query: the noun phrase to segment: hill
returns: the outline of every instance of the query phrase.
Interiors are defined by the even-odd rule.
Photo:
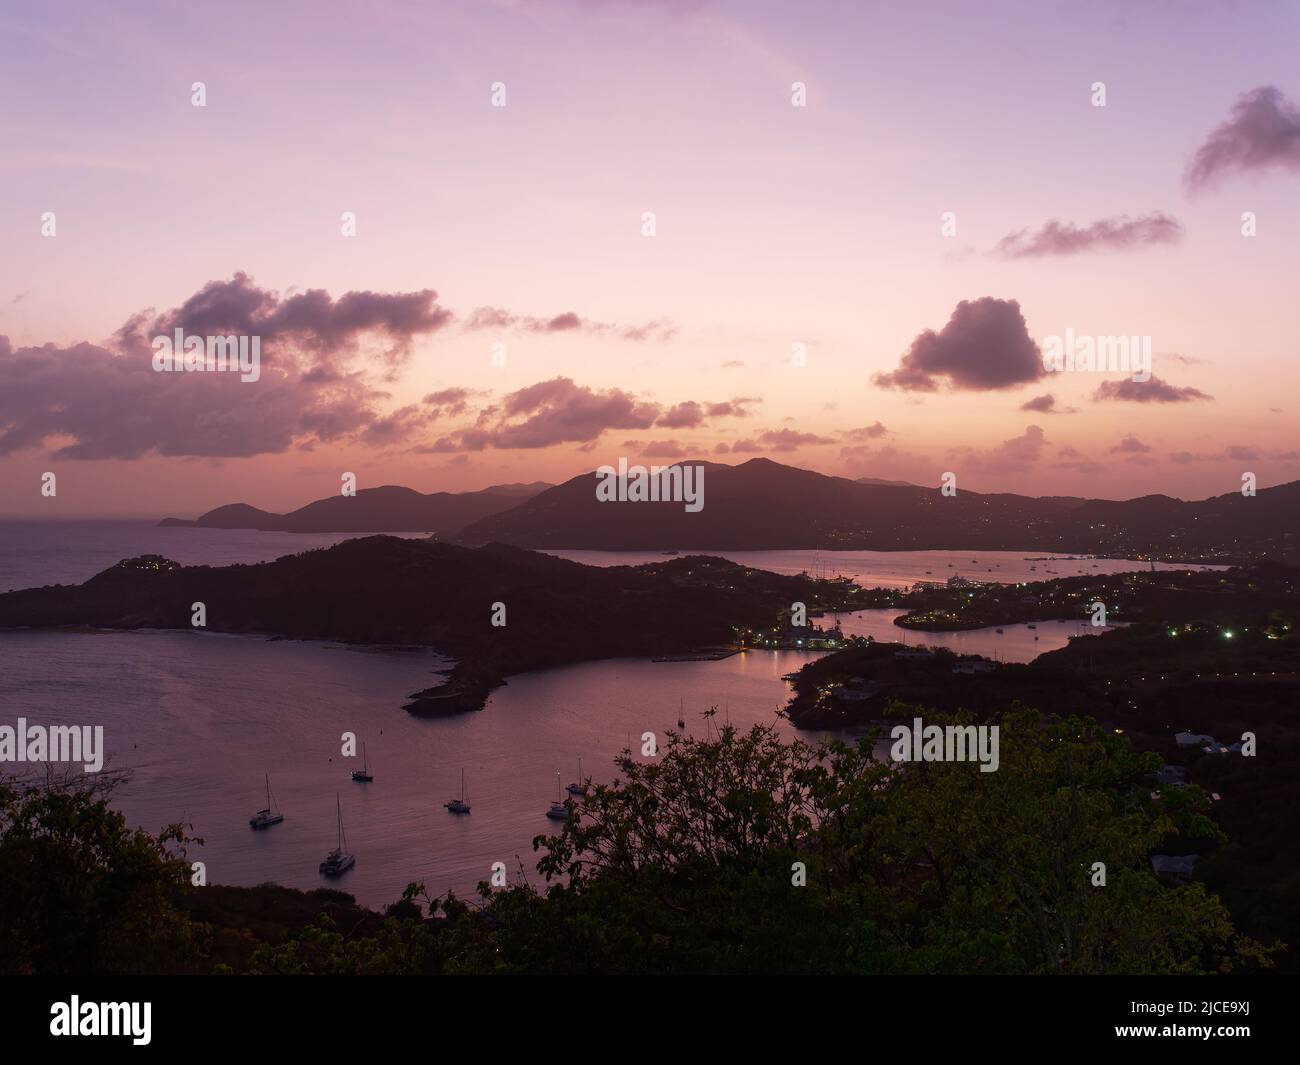
[[[693,513],[673,502],[602,502],[596,497],[597,474],[583,474],[464,527],[456,539],[469,544],[497,542],[542,549],[677,550],[840,549],[871,550],[969,549],[1040,550],[1130,556],[1151,554],[1166,558],[1240,560],[1265,556],[1284,561],[1296,555],[1292,531],[1300,526],[1300,481],[1261,490],[1249,499],[1235,492],[1194,503],[1157,495],[1124,501],[979,493],[961,489],[947,498],[935,487],[854,481],[757,458],[735,466],[704,461],[704,507]]]
[[[276,514],[242,503],[220,506],[192,521],[173,518],[162,519],[161,527],[195,527],[312,533],[355,532],[436,532],[447,535],[466,525],[512,507],[551,486],[544,482],[495,486],[476,492],[422,494],[407,487],[387,486],[359,490],[354,496],[335,496],[317,500],[287,514]]]

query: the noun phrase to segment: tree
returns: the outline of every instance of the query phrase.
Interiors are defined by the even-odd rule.
[[[168,825],[156,836],[127,826],[122,815],[108,807],[108,797],[120,777],[80,775],[39,782],[0,782],[0,972],[46,974],[105,974],[174,972],[202,954],[204,930],[173,905],[177,894],[189,888],[190,868],[186,860],[186,846],[195,842],[180,824]]]

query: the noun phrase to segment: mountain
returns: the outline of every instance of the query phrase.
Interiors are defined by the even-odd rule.
[[[498,542],[539,549],[676,550],[839,549],[874,550],[925,549],[1045,550],[1077,553],[1154,554],[1167,558],[1213,557],[1295,559],[1293,531],[1300,527],[1300,482],[1263,489],[1250,499],[1234,492],[1195,503],[1157,495],[1123,501],[978,493],[960,488],[954,496],[944,497],[936,487],[872,483],[825,475],[759,458],[734,466],[704,461],[704,506],[696,514],[673,502],[602,502],[596,496],[596,473],[581,475],[462,528],[456,540],[469,544]]]
[[[806,602],[810,611],[862,607],[868,594],[854,586],[759,571],[717,558],[688,557],[637,567],[595,567],[498,544],[472,549],[428,539],[370,536],[256,565],[182,567],[156,554],[124,560],[80,585],[33,588],[0,595],[0,628],[84,626],[118,629],[167,628],[191,631],[193,603],[206,604],[206,631],[360,643],[429,646],[458,659],[450,689],[417,693],[411,712],[438,714],[478,708],[489,691],[509,674],[606,657],[684,653],[734,641],[734,627],[771,626],[793,601]]]
[[[868,477],[857,478],[857,483],[872,485],[878,485],[898,487],[918,487],[911,482],[895,480],[890,480]]]
[[[334,496],[311,503],[287,514],[276,514],[245,504],[229,504],[213,509],[192,521],[167,517],[159,525],[169,527],[194,527],[313,533],[354,532],[435,532],[447,535],[468,524],[515,506],[520,502],[552,486],[544,482],[495,486],[476,492],[422,494],[406,487],[388,486],[359,490],[355,496]]]

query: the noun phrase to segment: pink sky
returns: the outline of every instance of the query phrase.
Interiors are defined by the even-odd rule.
[[[534,2],[128,5],[50,4],[0,12],[0,85],[11,106],[0,120],[0,336],[0,516],[193,514],[235,500],[283,511],[337,491],[341,474],[429,491],[568,477],[628,454],[743,460],[757,454],[830,473],[935,483],[949,470],[970,490],[1122,497],[1158,492],[1195,499],[1235,490],[1247,469],[1265,486],[1300,478],[1296,433],[1300,134],[1296,4],[898,4]],[[268,340],[263,380],[246,385],[211,374],[155,375],[149,365],[148,332],[214,281],[221,297],[253,293]],[[1158,393],[1182,400],[1094,399],[1099,384],[1123,375],[1069,374],[988,390],[1016,347],[1017,314],[1025,345],[1062,333],[1151,336]],[[1076,238],[1042,240],[1044,254],[1011,257],[994,251],[1012,233],[1023,248],[1053,220]],[[911,350],[934,390],[881,387]],[[989,312],[942,333],[962,300]],[[117,333],[143,311],[142,349]],[[42,472],[58,473],[58,498],[40,497]],[[480,307],[506,312],[498,323],[474,329]],[[339,234],[343,211],[357,213],[357,237]],[[807,107],[791,107],[791,83],[807,84]],[[191,106],[192,82],[206,83],[207,107]],[[1057,413],[1021,409],[1050,393]],[[491,106],[492,83],[505,83],[506,107]],[[1092,83],[1106,83],[1106,107],[1092,106]],[[45,211],[56,213],[57,236],[40,233]],[[641,235],[644,211],[656,213],[656,236]],[[956,236],[941,235],[943,213],[956,214]],[[791,365],[793,344],[806,344],[807,365]],[[505,344],[507,365],[492,365],[492,343]],[[1246,211],[1256,215],[1257,236],[1240,233]],[[302,293],[322,290],[313,318]]]

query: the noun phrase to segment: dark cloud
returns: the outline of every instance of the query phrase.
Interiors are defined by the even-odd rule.
[[[1186,170],[1185,181],[1189,190],[1196,191],[1212,185],[1228,173],[1258,171],[1276,167],[1300,170],[1300,110],[1290,103],[1276,86],[1263,86],[1241,96],[1232,108],[1231,118],[1214,129],[1193,156]]]
[[[759,399],[739,397],[728,401],[701,404],[695,401],[686,401],[676,404],[660,416],[656,424],[664,428],[696,428],[710,418],[735,417],[744,417],[750,414],[745,405],[759,403]]]
[[[754,397],[738,397],[728,401],[711,403],[706,406],[706,414],[710,417],[746,417],[751,413],[746,406],[762,403],[761,399]]]
[[[115,335],[114,341],[124,352],[147,352],[152,338],[182,328],[185,333],[205,336],[236,334],[260,337],[264,360],[273,360],[281,346],[322,359],[353,350],[363,336],[387,341],[386,358],[396,363],[407,356],[416,337],[434,333],[447,325],[453,315],[436,303],[437,293],[431,289],[405,293],[348,292],[335,300],[324,290],[314,289],[286,297],[258,286],[246,273],[238,272],[229,280],[210,282],[177,308],[150,319],[148,312],[132,316]]]
[[[576,384],[570,378],[559,377],[526,387],[506,396],[498,417],[491,409],[480,416],[480,425],[461,434],[466,450],[481,450],[487,447],[533,449],[567,442],[582,443],[593,441],[607,429],[644,429],[652,426],[661,412],[658,405],[643,401],[620,389],[597,391]]]
[[[1174,386],[1153,374],[1148,380],[1140,382],[1127,378],[1120,380],[1103,382],[1092,395],[1094,401],[1114,400],[1144,403],[1173,403],[1200,400],[1212,400],[1212,397],[1191,386]]]
[[[57,439],[71,439],[53,453],[63,459],[131,459],[153,452],[170,456],[244,457],[285,451],[306,439],[327,441],[362,429],[380,417],[373,404],[381,397],[354,375],[343,375],[322,383],[306,382],[289,359],[263,366],[260,381],[246,384],[234,373],[160,373],[153,371],[148,354],[128,354],[91,344],[11,349],[6,341],[0,348],[0,453],[5,454]]]
[[[658,419],[657,425],[667,428],[693,428],[704,422],[705,414],[704,408],[696,401],[687,401],[675,405]]]
[[[874,375],[873,380],[878,387],[925,392],[936,391],[945,380],[950,389],[983,391],[1009,388],[1035,381],[1045,375],[1040,349],[1030,338],[1018,302],[986,297],[971,301],[960,301],[948,322],[938,334],[930,329],[918,335],[902,358],[899,368],[891,373]]]
[[[469,400],[472,394],[469,389],[459,388],[449,388],[424,395],[422,402],[436,410],[441,414],[453,416],[463,414],[467,409]]]
[[[581,328],[583,323],[577,314],[573,312],[566,312],[551,319],[541,326],[539,331],[548,332],[556,332],[567,331]]]
[[[1050,414],[1074,414],[1079,412],[1076,407],[1058,407],[1055,396],[1051,394],[1044,394],[1032,398],[1021,405],[1020,410],[1033,413]]]
[[[1051,219],[1033,234],[1026,228],[1002,238],[995,247],[994,254],[1005,259],[1013,259],[1048,256],[1067,256],[1086,252],[1108,250],[1124,250],[1146,246],[1179,243],[1184,233],[1183,225],[1174,218],[1158,211],[1138,218],[1123,216],[1100,219],[1084,227]]]
[[[279,452],[356,435],[373,443],[391,442],[420,423],[422,415],[410,409],[385,415],[377,407],[388,395],[374,388],[363,371],[351,368],[349,361],[363,342],[379,341],[381,354],[390,364],[404,357],[415,338],[437,332],[450,318],[432,290],[392,294],[352,291],[335,300],[321,289],[284,297],[256,285],[245,273],[237,273],[228,281],[212,281],[178,307],[164,313],[140,312],[128,319],[107,345],[79,344],[64,348],[51,344],[14,350],[7,340],[0,347],[0,454],[60,441],[54,457],[68,459],[132,459],[152,452],[168,456],[242,457]],[[152,337],[180,328],[188,335],[249,335],[261,338],[260,380],[245,383],[234,373],[159,373],[152,368]]]
[[[432,421],[433,415],[415,404],[399,409],[372,421],[360,432],[359,439],[364,443],[371,446],[389,446],[402,443]]]

